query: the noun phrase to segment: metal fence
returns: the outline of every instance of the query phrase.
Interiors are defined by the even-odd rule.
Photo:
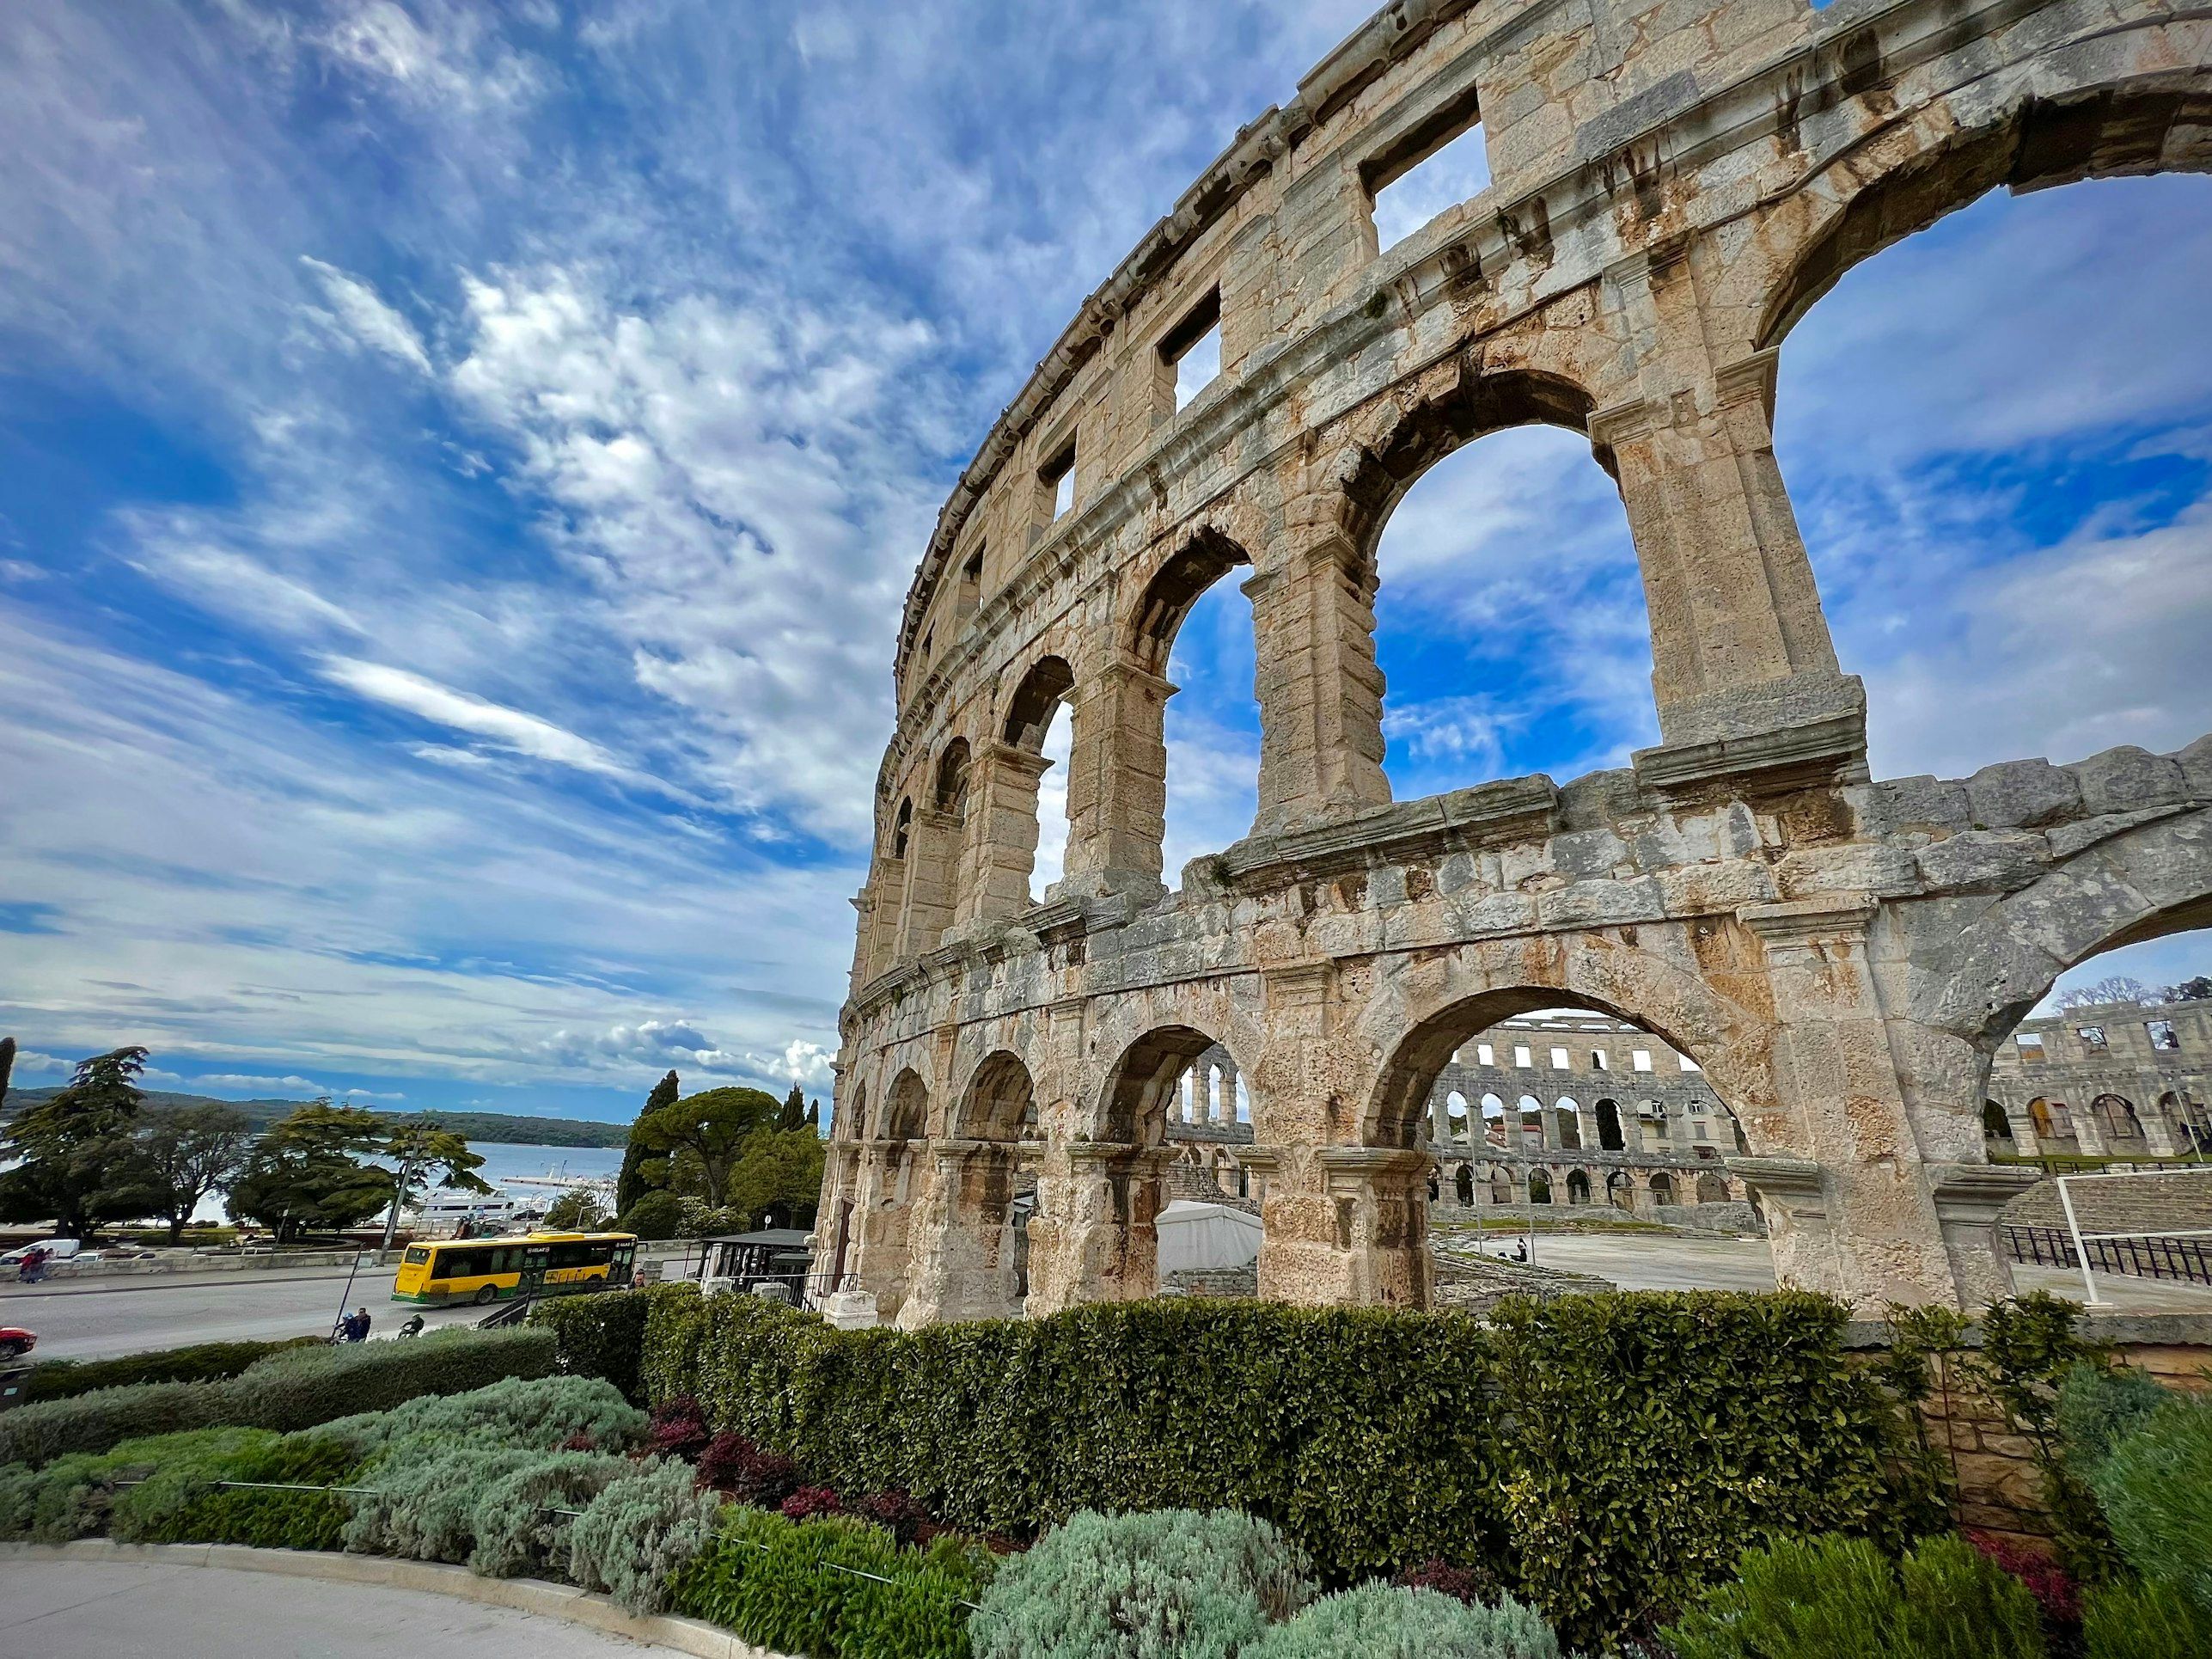
[[[2144,1234],[2084,1238],[2081,1245],[2093,1271],[2212,1285],[2212,1240]],[[2066,1229],[2058,1227],[2006,1225],[2003,1229],[2009,1255],[2016,1262],[2073,1269],[2084,1264]]]

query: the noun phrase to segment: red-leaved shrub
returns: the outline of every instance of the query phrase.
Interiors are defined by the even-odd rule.
[[[653,1408],[650,1418],[650,1434],[655,1452],[694,1460],[709,1442],[712,1433],[698,1399],[688,1395],[672,1397]]]
[[[569,1436],[563,1443],[560,1449],[566,1452],[594,1453],[600,1449],[596,1439],[589,1430],[579,1429]]]
[[[2081,1587],[2049,1552],[2016,1538],[1971,1530],[1965,1534],[1974,1546],[2001,1570],[2020,1580],[2036,1599],[2048,1624],[2068,1628],[2080,1624],[2081,1615]]]
[[[1484,1569],[1459,1567],[1434,1558],[1418,1565],[1401,1570],[1392,1581],[1398,1587],[1432,1589],[1470,1605],[1496,1600],[1500,1587],[1494,1574]]]
[[[839,1495],[831,1490],[822,1487],[801,1486],[780,1503],[779,1511],[788,1520],[800,1521],[819,1515],[844,1513]]]
[[[803,1485],[797,1464],[790,1458],[763,1449],[732,1430],[717,1434],[698,1456],[700,1484],[728,1495],[740,1503],[763,1508],[777,1508]]]
[[[851,1504],[849,1512],[889,1530],[901,1546],[912,1546],[927,1540],[923,1537],[924,1530],[937,1531],[925,1506],[905,1491],[893,1491],[865,1497]]]

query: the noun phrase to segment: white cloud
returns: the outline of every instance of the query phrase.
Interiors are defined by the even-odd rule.
[[[427,376],[432,370],[426,349],[413,327],[365,281],[304,254],[300,262],[316,276],[335,313],[334,321],[346,340],[382,353]]]
[[[276,1098],[316,1098],[333,1093],[323,1084],[296,1075],[271,1076],[223,1073],[207,1074],[192,1080],[198,1087],[256,1092]]]
[[[388,665],[333,656],[321,664],[324,677],[364,697],[413,714],[427,721],[486,738],[522,754],[562,766],[614,777],[631,777],[632,773],[601,746],[540,718],[461,692]]]

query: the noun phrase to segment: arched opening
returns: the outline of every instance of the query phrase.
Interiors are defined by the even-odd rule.
[[[1962,776],[1995,757],[2082,756],[2123,741],[2167,753],[2203,733],[2203,686],[2191,662],[2212,620],[2212,584],[2173,579],[2212,506],[2212,464],[2199,436],[2212,411],[2212,320],[2202,301],[2204,270],[2212,266],[2212,157],[2166,92],[2032,103],[2002,125],[1960,135],[1892,175],[1866,184],[1770,298],[1760,344],[1783,346],[1774,401],[1774,442],[1844,665],[1867,681],[1869,749],[1876,776]]]
[[[1223,536],[1207,531],[1170,557],[1149,583],[1136,609],[1128,645],[1130,660],[1151,681],[1132,686],[1130,719],[1158,733],[1161,781],[1147,786],[1140,775],[1127,779],[1130,788],[1157,792],[1153,801],[1133,799],[1127,825],[1132,836],[1156,837],[1166,882],[1177,885],[1185,862],[1248,836],[1257,816],[1260,723],[1256,689],[1256,660],[1251,605],[1237,582],[1222,579],[1250,563],[1247,553]],[[1142,756],[1124,756],[1120,764],[1143,773]]]
[[[2011,1121],[2002,1107],[1995,1100],[1984,1100],[1983,1111],[1983,1123],[1985,1138],[1991,1141],[2009,1142],[2015,1139]]]
[[[1708,1172],[1701,1174],[1696,1178],[1694,1191],[1696,1202],[1701,1204],[1728,1203],[1730,1196],[1726,1180],[1720,1175]]]
[[[1462,1207],[1471,1207],[1474,1202],[1474,1180],[1470,1166],[1463,1163],[1457,1166],[1454,1177],[1454,1188],[1457,1201]]]
[[[1598,1133],[1598,1149],[1608,1151],[1622,1151],[1626,1147],[1619,1106],[1616,1102],[1610,1099],[1601,1099],[1596,1103],[1595,1113]]]
[[[905,1142],[922,1138],[926,1131],[928,1111],[928,1090],[920,1077],[911,1068],[901,1070],[889,1093],[885,1137],[894,1142]]]
[[[946,746],[940,757],[936,774],[935,802],[936,809],[957,821],[964,820],[968,797],[970,751],[966,738],[956,738]]]
[[[1104,1183],[1106,1200],[1097,1223],[1109,1236],[1087,1248],[1085,1299],[1130,1299],[1164,1294],[1212,1295],[1256,1294],[1262,1226],[1253,1200],[1251,1174],[1237,1154],[1243,1140],[1233,1125],[1250,1119],[1250,1097],[1234,1057],[1225,1047],[1191,1026],[1166,1026],[1148,1033],[1127,1047],[1112,1070],[1106,1087],[1103,1142],[1095,1151],[1095,1179]],[[1213,1172],[1203,1185],[1169,1173],[1177,1160]]]
[[[1417,799],[1500,777],[1547,771],[1565,779],[1625,758],[1659,736],[1650,687],[1651,650],[1641,579],[1621,493],[1586,434],[1591,401],[1573,385],[1544,375],[1508,372],[1475,379],[1460,392],[1412,413],[1353,481],[1347,523],[1374,576],[1375,654],[1385,686],[1384,769],[1396,799]]]
[[[1068,768],[1072,729],[1070,701],[1074,682],[1070,666],[1058,656],[1046,656],[1030,666],[1009,702],[1000,738],[1019,758],[1011,761],[1005,779],[994,778],[991,833],[1007,838],[994,863],[1008,897],[1038,903],[1063,876],[1069,827],[1067,811]]]
[[[910,1242],[912,1209],[920,1195],[919,1184],[929,1117],[929,1092],[920,1074],[909,1067],[900,1071],[883,1096],[880,1137],[862,1161],[853,1215],[850,1219],[846,1270],[876,1296],[879,1313],[886,1319],[895,1318],[906,1300],[911,1277]]]
[[[992,1142],[1011,1142],[1036,1137],[1037,1114],[1031,1075],[1025,1063],[1011,1051],[1001,1050],[987,1056],[973,1075],[957,1115],[956,1137]]]
[[[1736,1116],[1708,1068],[1675,1039],[1616,1007],[1565,1001],[1557,989],[1532,987],[1483,992],[1444,1006],[1401,1038],[1376,1087],[1370,1143],[1387,1146],[1401,1132],[1445,1145],[1459,1101],[1478,1099],[1494,1202],[1551,1206],[1552,1213],[1526,1218],[1537,1230],[1555,1235],[1548,1260],[1637,1289],[1700,1283],[1726,1289],[1774,1270],[1771,1246],[1759,1237],[1717,1241],[1670,1235],[1668,1229],[1718,1225],[1750,1235],[1763,1230],[1748,1213],[1696,1216],[1685,1210],[1702,1176],[1713,1175],[1724,1203],[1729,1188],[1719,1164],[1739,1148]],[[1450,1278],[1452,1256],[1475,1240],[1475,1218],[1444,1215],[1435,1222],[1439,1274]],[[1579,1205],[1606,1205],[1666,1223],[1667,1228],[1616,1229],[1567,1214]],[[1549,1099],[1531,1090],[1541,1073]]]

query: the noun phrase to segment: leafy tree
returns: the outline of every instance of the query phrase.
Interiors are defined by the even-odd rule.
[[[2200,975],[2166,989],[2165,1000],[2174,1001],[2212,1001],[2212,976]],[[0,1077],[4,1077],[4,1071],[0,1071]]]
[[[650,1185],[645,1170],[652,1160],[652,1150],[645,1144],[633,1124],[626,1148],[615,1189],[615,1206],[618,1212],[626,1212],[645,1195]],[[672,1068],[651,1092],[641,1117],[675,1103],[681,1097],[678,1074]]]
[[[544,1219],[544,1227],[550,1231],[596,1231],[605,1227],[608,1215],[590,1189],[578,1188],[565,1192],[550,1204]]]
[[[757,1089],[730,1087],[706,1091],[647,1111],[639,1118],[635,1131],[650,1152],[665,1154],[669,1175],[695,1170],[699,1193],[712,1209],[724,1207],[730,1172],[748,1137],[773,1123],[780,1109],[774,1097]]]
[[[824,1170],[825,1148],[818,1136],[802,1126],[790,1130],[762,1131],[749,1138],[731,1172],[728,1197],[730,1208],[742,1214],[746,1228],[768,1225],[805,1227],[814,1219]]]
[[[68,1086],[16,1114],[0,1135],[0,1156],[21,1160],[20,1166],[0,1178],[0,1220],[35,1221],[53,1216],[59,1232],[79,1240],[91,1236],[100,1221],[146,1212],[141,1170],[131,1155],[131,1136],[144,1096],[136,1085],[148,1051],[143,1047],[125,1046],[79,1062]]]
[[[657,1241],[676,1238],[684,1221],[683,1202],[665,1191],[648,1191],[636,1203],[620,1214],[613,1227],[615,1231],[634,1234],[642,1241]]]
[[[205,1196],[224,1186],[244,1169],[251,1153],[253,1136],[247,1116],[229,1105],[210,1104],[149,1109],[144,1115],[136,1149],[152,1213],[166,1220],[170,1244],[179,1243],[185,1226]]]
[[[334,1232],[357,1225],[388,1203],[394,1190],[393,1172],[360,1160],[384,1149],[389,1140],[389,1129],[379,1115],[365,1110],[335,1106],[325,1097],[300,1107],[270,1128],[255,1145],[245,1167],[229,1191],[232,1215],[271,1228],[279,1243],[289,1243],[304,1231]]]
[[[390,1248],[400,1206],[419,1197],[434,1173],[443,1172],[437,1185],[444,1189],[489,1193],[491,1186],[474,1172],[486,1160],[469,1150],[465,1139],[425,1116],[415,1116],[402,1121],[383,1123],[388,1136],[381,1150],[399,1164],[394,1174],[383,1247]]]
[[[800,1087],[795,1080],[785,1100],[774,1127],[781,1132],[800,1128],[804,1121],[805,1105]]]

